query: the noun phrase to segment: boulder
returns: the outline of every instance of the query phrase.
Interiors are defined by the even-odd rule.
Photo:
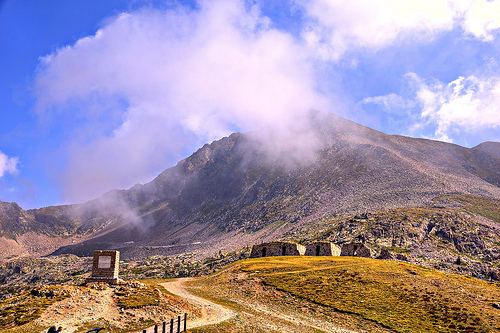
[[[402,261],[409,261],[408,257],[406,255],[402,254],[397,254],[396,257],[397,260]]]
[[[492,279],[490,280],[496,281],[500,281],[500,276],[499,271],[495,270],[491,270],[488,275]]]
[[[390,252],[387,248],[383,248],[380,253],[377,259],[392,260],[395,258],[394,254]]]

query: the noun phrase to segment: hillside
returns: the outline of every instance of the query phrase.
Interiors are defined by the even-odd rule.
[[[434,269],[397,261],[350,257],[269,257],[241,260],[217,270],[214,274],[194,279],[165,280],[161,279],[147,279],[139,281],[128,281],[122,286],[109,286],[105,284],[42,286],[28,289],[0,302],[0,331],[8,333],[33,332],[45,332],[51,323],[61,323],[68,332],[85,332],[94,326],[105,327],[107,331],[119,333],[141,331],[145,328],[152,332],[152,326],[184,312],[188,312],[188,331],[193,333],[228,332],[378,332],[498,332],[500,328],[497,318],[500,313],[500,289],[498,284],[466,276],[444,273]]]
[[[474,278],[442,273],[436,270],[400,262],[348,257],[268,257],[237,262],[216,275],[197,280],[189,284],[193,293],[216,301],[238,311],[239,317],[223,324],[202,329],[195,329],[194,332],[236,332],[251,328],[256,332],[278,332],[279,328],[286,327],[288,331],[315,332],[338,332],[342,329],[358,332],[495,332],[500,330],[498,319],[500,294],[499,284],[485,282]]]
[[[472,149],[479,150],[481,150],[486,152],[494,156],[499,157],[500,157],[500,143],[496,142],[494,142],[488,141],[490,142],[486,142],[482,143]]]
[[[433,198],[445,195],[475,195],[487,198],[500,198],[500,158],[496,153],[497,143],[489,143],[470,149],[447,143],[385,134],[330,114],[312,112],[290,136],[277,134],[271,130],[242,134],[234,134],[204,146],[172,168],[167,169],[149,183],[122,190],[111,191],[100,198],[80,205],[60,206],[24,211],[14,203],[0,203],[1,251],[3,258],[26,254],[71,253],[88,256],[95,248],[112,248],[121,250],[124,257],[139,258],[154,254],[172,254],[186,252],[198,252],[201,256],[220,251],[235,250],[262,240],[278,238],[288,234],[300,237],[297,231],[331,216],[353,216],[360,213],[383,211],[399,208],[434,205]]]

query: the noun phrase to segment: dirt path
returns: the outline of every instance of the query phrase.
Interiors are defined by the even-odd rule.
[[[237,314],[229,309],[205,299],[195,296],[185,289],[184,284],[187,281],[191,280],[191,278],[181,278],[174,281],[160,284],[170,292],[181,297],[191,303],[202,307],[202,316],[194,320],[188,321],[187,328],[192,328],[202,326],[216,324],[228,320]]]
[[[191,280],[191,278],[184,278],[169,282],[160,284],[165,287],[168,291],[181,297],[187,301],[202,307],[202,317],[193,321],[188,321],[188,328],[191,328],[219,323],[229,319],[236,315],[235,312],[222,306],[205,299],[191,294],[184,286],[185,282]],[[316,329],[321,332],[342,333],[355,333],[355,332],[338,328],[336,325],[318,320],[317,322],[306,319],[283,312],[275,308],[270,308],[263,304],[256,302],[250,302],[238,302],[241,306],[250,308],[258,313],[265,314],[265,317],[278,319]],[[274,328],[273,323],[269,323],[268,327],[272,327],[276,330],[280,330],[279,324]],[[253,317],[257,314],[245,312],[246,315]]]

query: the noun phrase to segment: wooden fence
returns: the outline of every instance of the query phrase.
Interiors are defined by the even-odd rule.
[[[186,332],[187,324],[187,313],[184,313],[184,315],[180,315],[175,319],[171,319],[170,322],[163,322],[161,326],[161,333],[175,333]],[[155,325],[153,329],[153,333],[160,333],[159,326],[160,325]],[[145,330],[144,328],[143,333],[148,333],[146,328]]]

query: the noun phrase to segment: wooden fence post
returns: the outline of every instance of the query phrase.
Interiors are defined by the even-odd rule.
[[[158,326],[159,325],[155,324],[154,329],[154,333],[158,333]]]
[[[166,333],[166,323],[164,320],[162,328],[162,333]]]
[[[170,321],[170,333],[174,333],[174,320],[173,317]]]
[[[184,316],[184,331],[182,332],[186,332],[187,328],[187,313],[185,313]]]
[[[144,328],[143,333],[147,333],[147,330],[145,329]]]
[[[181,317],[182,316],[178,315],[177,326],[177,333],[178,333],[182,332],[180,331],[181,323]]]

